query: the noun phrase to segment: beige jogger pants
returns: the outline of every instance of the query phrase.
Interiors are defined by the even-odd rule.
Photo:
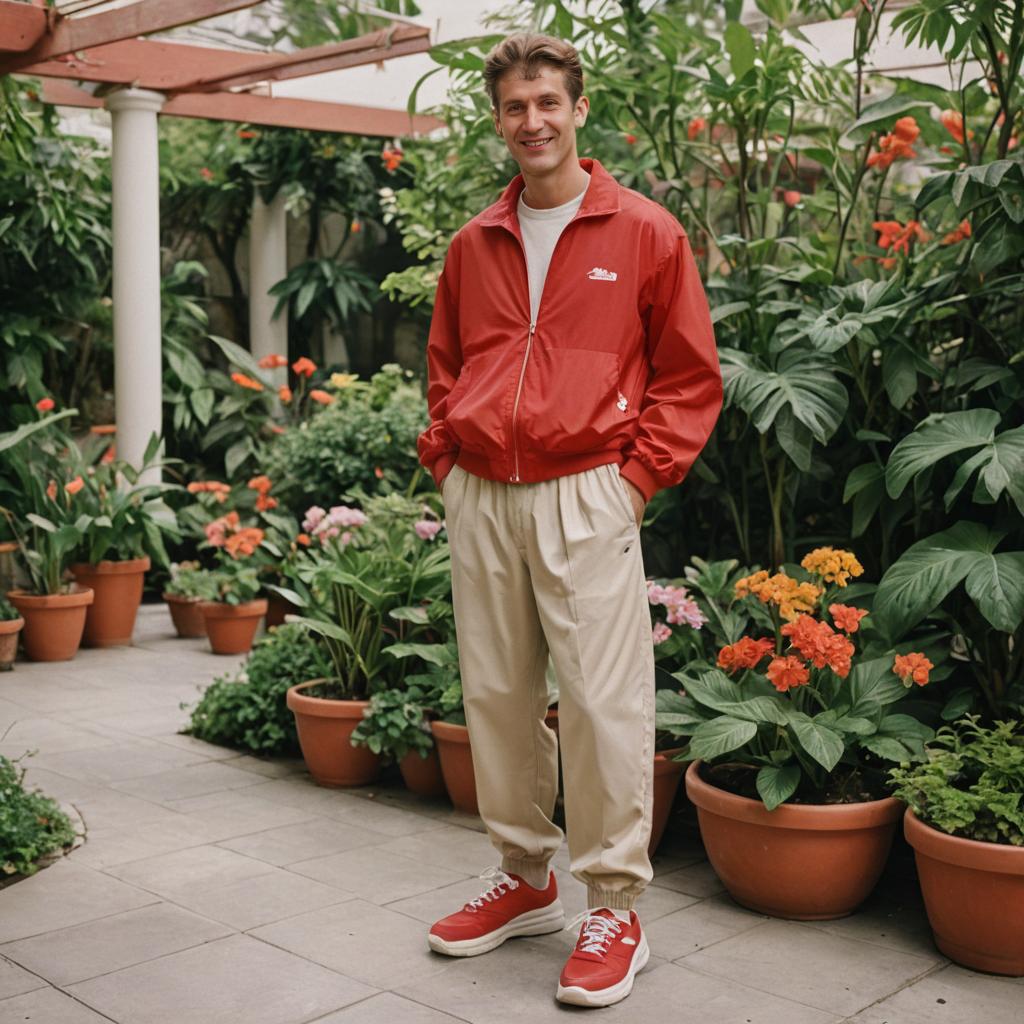
[[[442,484],[452,561],[453,597],[465,710],[470,737],[480,813],[505,869],[536,886],[546,886],[549,862],[562,843],[562,830],[552,822],[557,786],[558,738],[544,723],[547,701],[545,670],[550,649],[559,685],[559,728],[571,873],[588,888],[588,906],[628,910],[653,876],[647,850],[651,828],[654,739],[654,657],[639,534],[629,497],[615,463],[539,483],[507,484],[476,477],[456,465]]]

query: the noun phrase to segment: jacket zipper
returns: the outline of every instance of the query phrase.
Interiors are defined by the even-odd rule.
[[[518,451],[518,443],[516,429],[517,413],[524,380],[526,367],[532,346],[532,341],[536,327],[536,322],[532,321],[529,326],[528,340],[520,372],[512,414],[512,434],[514,465],[514,472],[511,478],[511,482],[520,482]]]

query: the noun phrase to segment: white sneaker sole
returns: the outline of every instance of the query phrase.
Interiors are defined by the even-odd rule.
[[[428,933],[428,944],[433,951],[450,956],[470,957],[484,954],[498,947],[509,938],[545,934],[562,930],[565,922],[564,910],[558,897],[551,904],[520,915],[493,931],[474,939],[448,941],[432,933]]]
[[[624,978],[617,984],[601,990],[590,990],[577,986],[564,987],[559,984],[556,994],[556,999],[561,1002],[586,1007],[602,1007],[611,1005],[625,999],[631,992],[635,976],[648,962],[650,953],[646,937],[642,935],[641,940],[628,971]]]

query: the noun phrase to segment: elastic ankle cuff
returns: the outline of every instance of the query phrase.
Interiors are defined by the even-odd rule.
[[[544,890],[548,887],[550,871],[548,861],[527,860],[504,857],[501,864],[501,869],[507,873],[514,874],[523,879],[527,884],[536,889]]]
[[[587,895],[588,909],[607,908],[613,910],[634,910],[637,894],[619,891],[606,890],[588,886]]]

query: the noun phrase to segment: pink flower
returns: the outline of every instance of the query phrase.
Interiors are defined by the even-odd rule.
[[[325,517],[327,513],[324,509],[318,506],[313,506],[307,510],[306,515],[303,521],[303,530],[308,533],[313,531],[318,527]]]
[[[432,541],[441,530],[441,523],[436,521],[423,519],[418,521],[414,525],[415,531],[419,538],[425,541]]]
[[[327,518],[331,526],[341,527],[362,526],[369,520],[363,511],[347,506],[341,505],[330,508]]]
[[[659,622],[654,625],[652,632],[652,638],[654,645],[660,644],[669,639],[672,635],[672,631],[670,627],[664,623]]]
[[[662,586],[648,580],[648,597],[650,605],[661,605],[667,608],[667,622],[673,625],[686,624],[697,630],[707,621],[696,602],[690,597],[685,587]]]

